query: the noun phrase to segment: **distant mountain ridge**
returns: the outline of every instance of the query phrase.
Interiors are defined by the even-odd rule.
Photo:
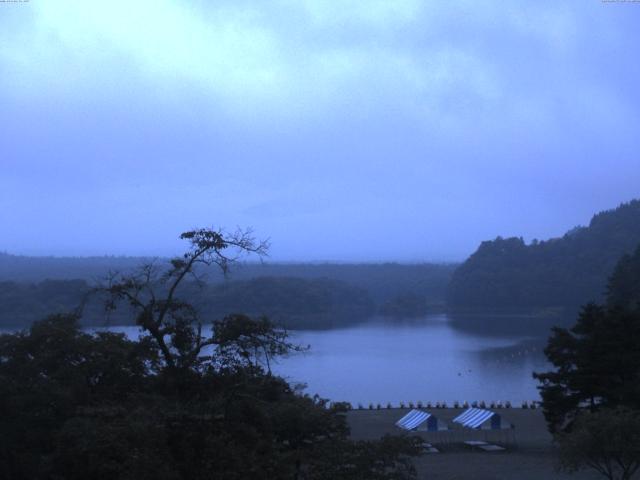
[[[526,244],[522,238],[503,238],[482,242],[477,251],[455,270],[447,290],[447,303],[452,308],[519,308],[576,307],[590,301],[603,301],[607,282],[621,256],[633,253],[640,243],[640,200],[632,200],[617,207],[594,215],[587,227],[578,227],[569,231],[562,237]]]

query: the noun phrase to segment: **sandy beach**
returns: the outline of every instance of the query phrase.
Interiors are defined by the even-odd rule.
[[[465,439],[483,439],[484,433],[457,430],[450,435],[414,433],[421,436],[439,448],[441,452],[436,454],[426,454],[414,459],[419,479],[444,480],[472,479],[477,480],[492,480],[515,479],[526,480],[595,479],[600,478],[595,472],[583,471],[570,475],[556,470],[556,459],[551,436],[547,431],[542,411],[526,409],[494,409],[502,416],[504,420],[514,425],[515,443],[510,435],[491,433],[487,439],[493,443],[506,445],[506,451],[493,453],[483,452],[473,452],[461,443]],[[399,408],[376,410],[353,410],[346,415],[351,429],[351,434],[354,439],[375,439],[387,434],[399,434],[403,432],[394,426],[395,422],[410,410]],[[451,420],[461,413],[464,409],[429,409],[440,420],[450,424]]]

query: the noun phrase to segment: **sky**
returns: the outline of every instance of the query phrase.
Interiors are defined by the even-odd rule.
[[[270,239],[272,261],[460,261],[473,252],[480,242],[500,235],[542,239],[561,235],[574,226],[587,224],[593,214],[640,196],[640,3],[593,0],[570,1],[384,0],[135,0],[34,0],[0,3],[0,251],[30,255],[171,255],[181,252],[180,232],[196,227],[252,227],[257,237]]]

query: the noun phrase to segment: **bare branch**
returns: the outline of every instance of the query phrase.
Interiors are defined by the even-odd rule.
[[[136,323],[155,340],[161,351],[167,366],[189,368],[198,361],[198,357],[203,349],[216,343],[213,338],[205,339],[202,335],[202,324],[193,306],[176,298],[178,290],[187,277],[193,278],[201,288],[205,283],[196,269],[197,265],[207,266],[217,265],[226,276],[229,266],[243,256],[253,254],[261,257],[266,256],[269,245],[269,241],[256,241],[251,229],[238,229],[230,235],[220,229],[201,228],[185,232],[179,237],[188,242],[189,248],[182,256],[171,259],[168,269],[162,274],[155,260],[142,265],[135,271],[127,276],[111,271],[106,280],[106,284],[96,289],[109,295],[105,306],[107,312],[114,310],[119,302],[126,301],[136,312]]]

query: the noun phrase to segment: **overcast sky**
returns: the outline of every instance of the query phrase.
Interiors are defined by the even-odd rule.
[[[273,0],[174,1],[164,0],[32,0],[24,3],[0,3],[0,251],[36,255],[171,254],[180,252],[179,233],[196,226],[252,226],[259,237],[271,237],[273,260],[405,261],[465,259],[482,240],[511,235],[545,239],[587,222],[593,213],[640,196],[640,3],[582,1]]]

